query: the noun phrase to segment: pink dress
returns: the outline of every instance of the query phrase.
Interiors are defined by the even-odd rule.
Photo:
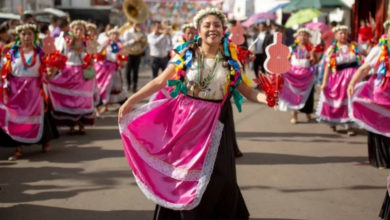
[[[89,80],[84,79],[82,63],[82,59],[86,54],[83,52],[79,53],[68,47],[65,41],[61,45],[57,45],[58,50],[68,57],[65,68],[53,79],[48,84],[48,89],[53,108],[53,117],[57,124],[61,126],[74,126],[79,124],[84,125],[92,125],[94,122],[94,108],[97,101],[96,94],[97,89],[96,84],[96,79],[95,77]]]
[[[164,97],[163,95],[153,99],[147,104],[126,115],[119,125],[124,149],[126,157],[139,187],[146,196],[157,204],[156,213],[156,218],[168,218],[176,215],[205,216],[211,216],[211,212],[216,212],[223,216],[233,216],[237,211],[244,216],[249,215],[236,181],[233,149],[231,135],[227,135],[228,129],[224,126],[229,126],[226,112],[230,103],[227,99],[228,95],[225,90],[225,86],[228,82],[228,71],[222,67],[222,62],[218,62],[218,70],[209,85],[200,93],[203,98],[196,98],[188,96],[192,94],[192,88],[197,79],[197,62],[187,72],[183,84],[187,89],[188,95],[180,93],[174,97]],[[217,210],[218,203],[220,208],[224,206],[223,210]],[[215,207],[215,210],[206,207]],[[210,66],[206,61],[206,66]]]
[[[316,115],[318,121],[322,122],[326,122],[332,124],[336,124],[351,123],[352,121],[348,114],[349,109],[348,104],[347,88],[350,81],[358,68],[358,65],[355,54],[351,54],[350,49],[348,45],[344,45],[339,48],[339,51],[336,55],[337,70],[333,72],[329,69],[329,76],[327,84],[325,89],[321,92],[320,97],[317,108]],[[330,47],[325,55],[327,55],[326,60],[328,64],[330,61],[330,51],[334,48]]]
[[[290,61],[291,65],[289,72],[282,75],[284,79],[284,85],[279,97],[279,109],[283,111],[294,110],[299,110],[303,108],[305,104],[309,97],[315,82],[315,79],[313,71],[311,67],[310,55],[308,51],[304,49],[298,48],[292,54]]]

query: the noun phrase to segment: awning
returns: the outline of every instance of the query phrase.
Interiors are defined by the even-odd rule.
[[[290,3],[283,3],[281,4],[280,4],[268,11],[268,12],[275,13],[278,9],[283,8],[289,4]]]
[[[338,8],[336,7],[348,8],[348,7],[345,3],[340,0],[292,0],[291,2],[286,5],[283,9],[283,12],[290,12],[308,8],[318,9],[318,10],[322,8]]]
[[[20,15],[11,13],[4,13],[0,12],[0,19],[5,19],[16,20],[20,20]]]

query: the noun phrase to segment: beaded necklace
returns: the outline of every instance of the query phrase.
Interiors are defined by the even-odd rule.
[[[26,62],[23,50],[20,46],[19,51],[19,53],[25,70],[27,70],[27,68],[30,68],[34,66],[36,62],[36,58],[37,52],[34,48],[33,51],[33,53],[32,60],[28,60],[31,62],[29,64]]]
[[[332,72],[336,72],[337,68],[337,64],[336,57],[339,55],[340,51],[340,44],[337,40],[333,40],[331,45],[332,47],[332,48],[329,55],[330,57],[330,61],[328,65],[331,69]],[[356,61],[359,67],[362,64],[359,51],[355,44],[356,43],[350,42],[352,43],[349,43],[349,54],[356,57]]]
[[[310,59],[310,53],[312,49],[312,44],[308,43],[304,45],[304,49],[302,49],[298,43],[299,42],[295,42],[291,47],[292,48],[292,52],[290,53],[289,58],[290,59],[293,54],[294,54],[297,59]]]
[[[198,82],[200,89],[206,89],[214,77],[217,71],[218,67],[218,55],[216,55],[214,59],[214,63],[212,67],[209,71],[207,75],[205,76],[204,72],[205,72],[205,57],[202,53],[201,57],[198,57],[198,78]]]
[[[382,37],[379,41],[379,46],[381,49],[380,56],[376,64],[377,72],[377,80],[380,81],[381,86],[382,90],[386,88],[390,80],[390,71],[389,73],[390,67],[389,63],[390,51],[390,46],[386,37]]]

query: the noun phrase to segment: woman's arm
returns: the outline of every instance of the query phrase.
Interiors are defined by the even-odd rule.
[[[326,62],[323,64],[327,66],[325,66],[324,74],[321,86],[321,90],[324,90],[327,84],[329,76],[329,72],[330,68]]]
[[[361,81],[366,75],[367,77],[370,67],[370,66],[368,62],[366,62],[360,67],[359,68],[353,76],[349,84],[347,89],[347,93],[349,97],[352,96],[352,95],[354,91],[354,87],[356,83]]]
[[[262,93],[248,86],[244,83],[242,83],[237,87],[239,92],[245,97],[249,100],[253,102],[262,103],[266,104],[266,98],[265,94]]]
[[[174,76],[175,72],[175,65],[171,64],[163,71],[163,73],[148,83],[137,92],[128,98],[124,104],[120,107],[118,115],[118,122],[120,122],[123,116],[131,111],[134,105],[158,91],[162,89],[166,84],[167,80],[171,79]]]

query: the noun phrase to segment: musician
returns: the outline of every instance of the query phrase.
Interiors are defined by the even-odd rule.
[[[147,36],[148,44],[149,42],[151,61],[152,72],[153,74],[153,78],[156,78],[160,69],[163,71],[166,67],[168,63],[169,59],[169,52],[172,48],[172,44],[171,39],[168,28],[164,29],[159,21],[155,21],[154,23],[152,32]]]
[[[139,67],[141,59],[145,52],[143,48],[142,44],[146,44],[147,41],[146,36],[143,32],[142,28],[140,23],[135,23],[132,27],[124,33],[123,42],[124,42],[124,46],[128,46],[140,52],[137,54],[130,54],[128,57],[128,61],[126,70],[126,74],[128,86],[129,91],[131,87],[131,85],[133,85],[132,90],[134,94],[137,90],[137,86],[139,69]]]
[[[259,70],[263,73],[265,73],[264,63],[266,59],[266,55],[265,50],[267,46],[273,42],[273,36],[268,29],[268,28],[265,22],[261,22],[263,23],[258,24],[258,27],[259,33],[255,41],[256,41],[255,58],[253,67],[256,76],[259,72]]]

